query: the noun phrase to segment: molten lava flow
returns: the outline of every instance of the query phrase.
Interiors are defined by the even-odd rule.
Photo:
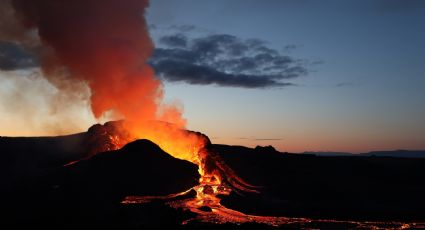
[[[136,124],[126,121],[116,121],[114,122],[108,122],[103,125],[95,125],[89,129],[88,134],[87,149],[93,153],[112,150],[120,148],[124,145],[136,139],[148,139],[154,142],[171,155],[182,160],[186,160],[198,165],[198,170],[200,175],[199,184],[190,190],[175,194],[163,196],[130,197],[124,202],[131,203],[145,203],[156,199],[165,200],[182,197],[188,194],[192,191],[196,193],[193,197],[174,202],[173,206],[189,209],[193,212],[203,213],[205,209],[217,212],[220,210],[225,214],[231,211],[223,212],[224,208],[220,203],[220,199],[217,195],[229,195],[231,191],[240,192],[256,192],[254,188],[237,176],[226,164],[216,152],[211,149],[211,143],[208,137],[200,133],[186,130],[170,123],[154,121]]]
[[[211,143],[208,137],[200,133],[189,131],[172,124],[163,122],[148,122],[141,125],[135,125],[131,123],[124,122],[122,128],[134,139],[148,139],[159,145],[164,151],[177,158],[189,161],[197,165],[200,176],[199,187],[194,188],[197,193],[197,197],[200,204],[204,202],[207,203],[219,203],[219,199],[215,195],[222,194],[228,194],[232,188],[237,191],[250,192],[257,192],[254,188],[239,177],[226,164],[216,152],[212,151],[209,147]]]
[[[155,200],[162,200],[166,201],[181,197],[184,197],[192,191],[197,192],[194,197],[179,199],[169,203],[173,207],[186,209],[205,217],[211,218],[212,216],[217,215],[224,220],[240,219],[244,219],[244,214],[223,207],[220,203],[219,195],[229,195],[231,191],[240,192],[257,192],[254,187],[250,185],[237,176],[226,164],[217,153],[210,148],[210,141],[207,136],[200,133],[184,130],[172,124],[163,122],[147,122],[142,125],[135,125],[130,122],[119,122],[115,124],[115,131],[118,131],[120,137],[126,137],[129,142],[133,139],[148,139],[156,143],[165,151],[177,158],[189,161],[198,165],[200,176],[199,184],[191,189],[177,194],[172,194],[165,196],[149,196],[137,197],[135,196],[127,197],[123,203],[146,203]],[[214,211],[214,215],[209,213]]]
[[[177,158],[189,161],[197,165],[199,174],[201,175],[199,185],[193,188],[197,194],[195,203],[197,207],[214,205],[221,201],[215,196],[218,194],[228,194],[230,191],[228,187],[222,183],[222,179],[227,172],[223,171],[218,166],[218,161],[214,161],[213,155],[208,154],[207,147],[211,143],[207,136],[199,133],[185,130],[169,123],[159,122],[147,122],[143,126],[139,125],[135,126],[130,123],[124,123],[125,132],[128,132],[134,139],[148,139],[159,145],[164,151]]]
[[[238,211],[227,208],[220,203],[219,195],[229,195],[231,191],[252,192],[257,192],[254,188],[245,182],[240,178],[220,159],[219,155],[210,149],[207,144],[204,148],[198,149],[198,152],[194,151],[189,154],[179,154],[190,159],[197,159],[194,163],[199,162],[199,170],[202,176],[199,184],[190,190],[174,194],[163,196],[130,196],[126,197],[122,204],[145,204],[157,200],[161,200],[166,204],[174,208],[188,210],[196,214],[196,217],[184,221],[182,224],[189,224],[193,221],[198,221],[217,224],[232,223],[236,224],[253,222],[275,226],[289,226],[290,228],[309,229],[316,228],[321,225],[326,226],[337,226],[334,228],[341,228],[341,226],[352,226],[352,229],[407,229],[423,228],[425,224],[421,223],[388,222],[370,221],[360,221],[321,219],[263,216],[248,215]],[[196,191],[196,197],[190,196],[191,191]],[[174,142],[171,142],[167,147],[172,147]],[[194,136],[202,134],[192,132]],[[191,132],[180,130],[183,132]],[[188,147],[191,144],[187,143]]]
[[[108,122],[103,125],[94,125],[88,131],[89,134],[86,146],[87,151],[92,155],[101,152],[113,150],[121,148],[126,144],[137,139],[148,139],[155,143],[165,151],[175,158],[189,161],[197,165],[201,176],[199,182],[201,186],[196,189],[200,198],[204,196],[207,197],[211,195],[211,189],[216,193],[222,190],[223,178],[237,178],[229,180],[223,180],[230,183],[234,181],[241,181],[225,164],[214,152],[208,150],[208,147],[211,143],[208,137],[200,133],[186,130],[170,123],[155,121],[140,123],[136,123],[125,121],[116,121],[112,122]],[[235,188],[242,186],[235,184]]]

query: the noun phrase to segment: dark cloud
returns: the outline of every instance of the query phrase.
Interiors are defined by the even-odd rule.
[[[170,82],[184,82],[189,84],[204,85],[208,85],[213,84],[221,86],[235,87],[254,88],[281,87],[295,85],[291,83],[285,83],[275,80],[272,76],[260,75],[228,74],[230,73],[221,72],[208,66],[198,65],[187,62],[176,60],[168,59],[157,62],[153,65],[160,77]]]
[[[189,38],[182,32],[189,29],[193,30],[192,26],[174,26],[180,30],[173,34],[160,36],[158,46],[149,62],[154,68],[158,76],[169,82],[182,82],[190,84],[250,88],[266,88],[292,86],[296,85],[288,80],[307,75],[309,71],[305,60],[299,60],[287,55],[283,55],[278,51],[267,46],[266,42],[256,39],[243,39],[227,34],[215,34],[194,38]],[[0,70],[11,70],[35,67],[39,65],[35,56],[20,45],[10,42],[0,42]],[[290,46],[292,50],[296,46]]]
[[[160,42],[165,45],[172,47],[186,47],[187,45],[187,37],[182,34],[176,34],[174,35],[164,36],[160,38]]]
[[[266,42],[256,39],[248,39],[244,40],[234,36],[226,34],[216,34],[190,39],[180,33],[176,34],[161,36],[159,40],[164,47],[158,47],[150,61],[158,76],[170,82],[185,82],[191,84],[207,85],[212,84],[220,86],[240,87],[249,88],[264,88],[290,86],[295,84],[283,81],[307,75],[308,71],[305,60],[296,59],[290,56],[280,54],[277,50],[268,47]]]
[[[12,70],[29,68],[38,66],[38,63],[34,55],[30,54],[30,53],[20,46],[14,43],[10,42],[0,42],[0,70]]]

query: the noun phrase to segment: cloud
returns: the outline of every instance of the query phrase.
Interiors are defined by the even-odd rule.
[[[251,88],[265,88],[291,86],[296,85],[286,80],[297,78],[308,74],[307,61],[294,58],[290,56],[283,55],[278,51],[272,48],[268,47],[266,42],[256,39],[241,39],[235,36],[226,34],[211,34],[194,38],[190,38],[183,34],[182,30],[175,34],[160,36],[159,41],[160,46],[156,48],[150,63],[154,68],[158,76],[170,82],[184,82],[190,84]]]
[[[6,71],[13,70],[30,68],[38,66],[38,62],[35,56],[26,51],[23,47],[11,42],[0,42],[0,70],[8,70]]]
[[[160,38],[160,42],[164,44],[165,45],[172,47],[186,47],[187,45],[187,37],[181,34],[174,34],[176,35],[164,36]]]
[[[208,85],[213,84],[221,86],[252,88],[259,88],[291,86],[295,84],[289,83],[283,83],[271,78],[270,76],[256,75],[232,74],[221,72],[211,67],[198,65],[176,60],[163,60],[153,65],[160,77],[161,77],[170,82],[183,82],[196,85]]]
[[[233,35],[208,33],[194,37],[188,37],[193,34],[197,27],[189,26],[172,26],[172,34],[163,34],[157,38],[157,47],[149,62],[155,70],[157,76],[168,82],[181,82],[196,85],[213,85],[227,87],[254,88],[279,88],[289,86],[296,86],[290,80],[306,75],[311,71],[307,67],[310,63],[306,60],[299,59],[283,54],[277,50],[269,47],[266,42],[258,39],[241,39]],[[38,66],[39,62],[33,54],[33,50],[28,51],[27,47],[11,42],[0,42],[0,70],[14,70],[30,68]],[[295,45],[286,45],[285,49],[296,49]]]
[[[339,83],[338,83],[334,86],[337,87],[353,87],[355,84],[351,82],[341,82]]]

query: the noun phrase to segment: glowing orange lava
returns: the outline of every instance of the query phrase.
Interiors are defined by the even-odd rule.
[[[211,144],[207,136],[197,132],[189,131],[171,123],[154,121],[148,122],[139,122],[119,121],[117,122],[109,122],[102,126],[97,126],[94,136],[96,139],[95,143],[101,143],[99,149],[106,151],[120,148],[127,143],[137,139],[148,139],[155,143],[172,156],[179,159],[186,160],[198,165],[198,171],[200,175],[199,184],[191,189],[196,192],[195,198],[187,200],[184,203],[186,208],[193,210],[198,210],[203,207],[207,207],[214,211],[221,206],[220,199],[216,195],[229,195],[232,190],[248,192],[256,192],[254,187],[245,182],[234,173],[225,163],[217,153],[208,149],[208,145]],[[173,197],[177,197],[187,193],[187,191],[177,194],[172,194],[168,196],[154,197],[146,197],[138,198],[138,202],[147,202],[153,199],[169,199]]]
[[[164,122],[149,122],[143,123],[143,126],[128,122],[121,121],[107,124],[97,133],[96,137],[106,141],[107,145],[101,149],[108,150],[120,148],[127,143],[136,139],[148,139],[156,143],[165,151],[177,158],[189,161],[198,165],[201,177],[198,185],[188,190],[179,193],[162,196],[128,196],[121,203],[127,205],[148,203],[155,200],[162,200],[166,204],[174,208],[181,208],[196,214],[196,217],[186,220],[181,224],[188,224],[192,221],[198,221],[217,224],[230,223],[236,224],[253,222],[275,226],[296,226],[302,229],[308,229],[319,224],[347,224],[351,226],[355,229],[394,229],[415,228],[425,226],[423,223],[383,222],[357,221],[348,221],[324,219],[297,218],[289,217],[260,216],[250,215],[227,208],[220,203],[219,195],[224,196],[229,195],[232,191],[253,192],[257,193],[256,187],[250,185],[236,175],[231,168],[229,168],[221,158],[219,154],[208,148],[210,142],[207,136],[200,133],[184,130],[173,124]],[[189,195],[193,191],[197,193],[194,195]]]

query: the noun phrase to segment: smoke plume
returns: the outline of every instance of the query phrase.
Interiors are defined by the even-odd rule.
[[[13,18],[14,25],[0,35],[0,41],[16,43],[26,48],[35,55],[48,82],[60,91],[62,105],[85,100],[89,101],[92,113],[96,119],[125,119],[118,127],[128,136],[128,140],[146,138],[156,143],[173,156],[200,164],[198,152],[207,142],[205,138],[192,132],[185,131],[186,120],[182,118],[181,108],[173,104],[169,105],[163,103],[163,83],[155,77],[153,69],[147,62],[155,48],[149,34],[144,14],[149,0],[7,0],[0,3],[8,7],[1,19],[3,21],[8,17]],[[23,106],[30,107],[29,103],[16,102]],[[1,23],[0,26],[5,27],[8,23]],[[19,90],[25,90],[23,86]],[[89,92],[87,96],[87,85]]]
[[[28,31],[36,29],[44,47],[40,55],[41,63],[44,73],[53,84],[63,90],[68,90],[63,78],[87,82],[91,90],[91,107],[96,119],[108,114],[114,118],[124,118],[131,121],[164,119],[170,122],[177,123],[170,120],[180,115],[176,108],[160,108],[163,95],[162,84],[154,75],[153,70],[146,62],[153,52],[153,44],[149,36],[144,14],[145,9],[148,5],[148,0],[105,0],[101,1],[93,0],[13,0],[12,4],[15,10],[15,15]],[[178,124],[184,125],[184,121],[177,121]],[[163,116],[158,112],[163,111]]]

